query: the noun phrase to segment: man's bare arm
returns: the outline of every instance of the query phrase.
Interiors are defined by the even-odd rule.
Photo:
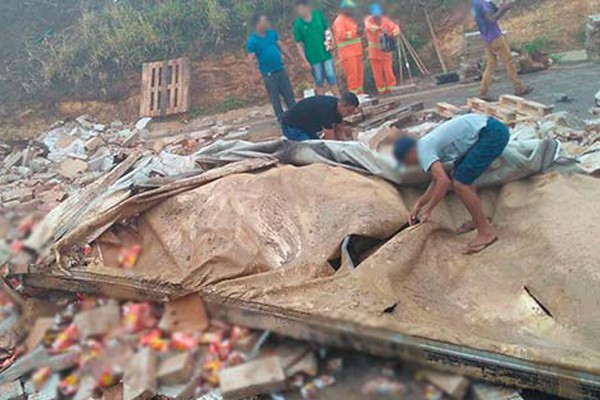
[[[485,14],[485,18],[490,22],[496,22],[502,18],[514,5],[514,3],[507,3],[499,7],[498,11],[495,13],[489,13]]]
[[[303,43],[301,42],[297,42],[296,45],[300,58],[304,64],[304,66],[308,69],[312,67],[306,57],[305,52],[305,48]]]
[[[249,62],[255,67],[258,68],[258,60],[255,54],[253,53],[249,53],[247,57]]]
[[[452,183],[451,179],[448,176],[443,167],[442,163],[438,161],[431,166],[431,173],[434,187],[432,191],[430,200],[425,208],[423,215],[423,222],[426,222],[429,218],[432,212],[445,197]]]
[[[260,74],[258,63],[258,60],[255,53],[249,53],[247,59],[248,57],[248,61],[255,69],[255,78],[261,75]]]
[[[281,41],[278,41],[277,44],[282,54],[292,63],[294,62],[294,60],[286,47]]]
[[[426,191],[418,200],[413,207],[410,213],[408,221],[409,225],[413,225],[416,224],[419,215],[421,211],[432,199],[436,185],[435,186],[435,181],[432,180]]]

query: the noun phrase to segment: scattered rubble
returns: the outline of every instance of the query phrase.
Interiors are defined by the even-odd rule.
[[[220,389],[223,398],[230,399],[282,391],[293,391],[308,399],[317,398],[320,391],[333,387],[344,372],[344,358],[330,355],[310,345],[281,339],[267,340],[268,334],[258,332],[210,319],[200,295],[193,294],[164,304],[121,302],[105,298],[81,295],[62,301],[64,308],[55,315],[32,318],[20,341],[0,351],[0,399],[54,399],[60,396],[86,400],[92,396],[104,399],[143,399],[158,395],[165,399],[222,398],[214,391]],[[204,130],[167,138],[144,139],[150,119],[143,119],[131,127],[117,120],[108,125],[100,124],[86,115],[73,121],[62,122],[34,141],[17,145],[0,143],[1,170],[0,195],[0,230],[5,238],[0,249],[0,260],[18,260],[32,250],[24,245],[36,222],[62,202],[73,198],[136,152],[155,153],[154,161],[147,166],[148,176],[159,179],[186,174],[198,167],[190,154],[220,138],[235,140],[247,137],[248,129],[213,123]],[[366,102],[360,114],[347,119],[359,131],[358,139],[376,151],[403,134],[422,137],[441,122],[468,109],[496,116],[513,125],[513,138],[550,138],[559,140],[568,156],[582,156],[582,167],[591,174],[600,171],[600,121],[583,120],[566,113],[553,113],[553,107],[505,95],[496,105],[470,100],[467,108],[439,102],[435,110],[423,110],[423,103],[404,105],[396,98]],[[423,379],[416,385],[400,378],[397,367],[390,367],[361,381],[360,390],[367,397],[382,395],[399,398],[412,390],[418,390],[428,398],[465,399],[469,385],[476,399],[521,398],[517,392],[471,382],[464,377],[419,371]],[[7,332],[20,323],[19,308],[0,293],[0,332]],[[118,266],[125,270],[134,268],[142,249],[118,243]],[[81,245],[75,249],[84,261],[92,249]],[[14,263],[10,268],[27,268],[27,262]],[[21,282],[12,282],[17,288]]]
[[[220,374],[221,390],[225,400],[238,400],[265,393],[277,392],[284,389],[286,385],[286,377],[279,357],[270,357],[261,359],[237,366],[225,369]]]

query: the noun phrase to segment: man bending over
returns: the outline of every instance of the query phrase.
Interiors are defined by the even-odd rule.
[[[394,154],[397,160],[407,165],[420,165],[427,172],[431,173],[432,181],[427,191],[417,202],[409,217],[409,225],[416,224],[420,215],[420,222],[427,222],[432,212],[445,197],[452,184],[455,191],[474,220],[459,229],[460,234],[476,229],[478,233],[474,241],[469,244],[464,253],[473,254],[483,251],[498,240],[494,229],[484,212],[481,201],[473,184],[483,173],[503,152],[509,141],[510,133],[508,127],[496,119],[478,114],[467,114],[446,122],[418,141],[408,137],[402,137],[395,144]],[[449,178],[442,164],[447,162],[453,162],[455,166],[453,181]]]
[[[339,139],[335,133],[335,126],[342,123],[344,117],[354,114],[359,104],[359,100],[355,94],[349,92],[343,94],[340,99],[330,96],[316,96],[305,99],[299,102],[284,114],[282,121],[282,126],[283,134],[287,139],[296,141],[317,140],[321,138],[321,132],[324,139],[330,140]]]

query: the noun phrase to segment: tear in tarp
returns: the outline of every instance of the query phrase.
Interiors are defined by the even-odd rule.
[[[128,188],[130,196],[68,219],[70,228],[58,238],[55,248],[56,263],[31,270],[47,284],[54,278],[87,280],[104,287],[112,295],[127,295],[127,288],[155,300],[158,293],[175,297],[199,290],[205,292],[324,317],[504,354],[524,359],[600,373],[600,344],[597,340],[600,318],[595,308],[600,300],[599,247],[593,246],[600,232],[598,224],[600,188],[594,178],[578,175],[548,174],[482,190],[485,208],[498,228],[500,242],[479,256],[463,256],[460,251],[469,239],[455,236],[452,231],[468,218],[465,209],[454,196],[449,196],[435,212],[431,223],[394,234],[406,223],[407,213],[420,191],[391,184],[406,177],[367,149],[335,143],[316,142],[304,144],[276,141],[254,146],[245,142],[221,143],[199,152],[194,158],[201,166],[222,166],[179,181],[167,182],[153,190],[135,194],[130,173],[112,186]],[[509,181],[552,167],[558,149],[552,140],[516,144],[513,161],[505,156],[505,164],[522,163],[504,176]],[[340,257],[340,245],[349,234],[381,239],[387,243],[367,256],[353,273],[343,267],[336,273],[327,261]],[[143,251],[134,269],[126,270],[116,267],[117,243],[141,243]],[[74,267],[67,262],[78,257],[72,246],[91,241],[95,251],[88,265]],[[499,177],[500,166],[486,173],[491,181]],[[273,167],[273,160],[302,166]],[[99,196],[103,205],[109,198]]]

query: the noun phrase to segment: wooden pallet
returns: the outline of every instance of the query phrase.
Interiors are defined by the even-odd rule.
[[[459,114],[464,109],[470,110],[471,112],[485,114],[493,117],[508,125],[514,125],[521,122],[543,117],[553,112],[554,106],[550,106],[540,103],[524,99],[520,97],[511,95],[502,95],[499,102],[487,102],[478,98],[469,98],[466,107],[461,108],[448,103],[442,102],[436,104],[436,110],[441,117],[449,119]]]
[[[547,105],[537,102],[525,99],[518,96],[510,95],[502,95],[499,101],[500,105],[514,110],[521,114],[524,114],[533,117],[543,117],[552,113],[554,108],[554,106]]]
[[[460,114],[461,110],[460,108],[449,103],[445,102],[441,102],[436,104],[436,112],[442,117],[448,119],[452,118],[457,115]]]
[[[163,117],[188,112],[190,107],[190,92],[189,90],[191,70],[189,59],[184,58],[147,63],[143,64],[142,75],[141,92],[140,115],[143,117]]]

